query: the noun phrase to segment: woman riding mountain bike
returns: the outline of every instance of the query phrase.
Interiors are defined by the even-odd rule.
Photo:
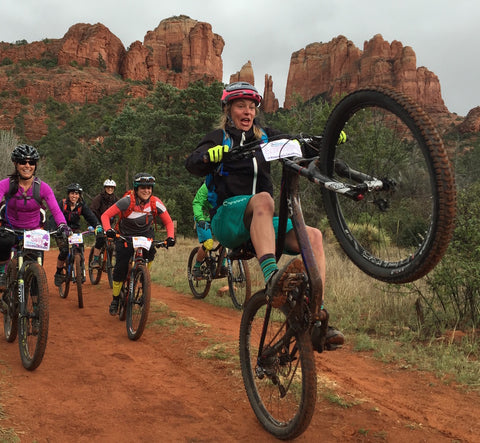
[[[264,276],[267,296],[271,303],[282,304],[284,296],[282,289],[282,273],[279,273],[275,255],[275,243],[278,232],[278,217],[274,217],[273,186],[270,173],[270,165],[260,153],[256,153],[253,157],[234,161],[223,161],[223,154],[233,147],[240,146],[255,140],[268,141],[269,137],[279,134],[276,130],[260,127],[256,118],[262,98],[255,87],[245,82],[236,82],[227,86],[223,92],[221,102],[223,112],[218,128],[203,137],[192,154],[186,159],[186,168],[193,174],[200,176],[212,175],[212,184],[209,189],[216,194],[215,205],[212,211],[212,219],[211,228],[217,240],[226,247],[234,249],[251,240]],[[307,233],[314,250],[318,268],[323,282],[325,281],[325,260],[322,235],[318,229],[307,226]],[[326,349],[331,350],[335,349],[343,344],[344,338],[341,332],[329,326],[326,337],[318,338],[321,343],[325,342]],[[286,252],[294,255],[300,252],[290,219],[287,226]],[[294,260],[288,272],[301,272],[302,260]],[[317,306],[324,311],[322,294]],[[314,313],[321,316],[322,312]]]
[[[212,250],[214,243],[210,226],[210,217],[209,212],[212,208],[212,204],[209,202],[208,197],[209,192],[205,183],[203,183],[198,190],[192,202],[192,206],[198,240],[201,245],[198,249],[194,265],[192,269],[192,275],[197,278],[202,277],[201,265],[205,258],[206,252]],[[221,266],[222,266],[221,273],[225,276],[227,271],[225,268],[225,259]]]
[[[59,204],[68,225],[74,232],[80,232],[80,228],[81,216],[85,219],[90,226],[94,227],[96,236],[103,233],[101,224],[82,198],[83,188],[77,183],[71,183],[66,187],[67,197],[61,200]],[[57,269],[53,279],[56,286],[60,287],[65,280],[65,261],[68,255],[68,243],[62,241],[58,242],[59,250],[57,261]]]
[[[119,307],[119,297],[123,282],[127,276],[129,263],[134,250],[132,245],[117,237],[117,231],[121,236],[128,237],[141,236],[153,239],[155,232],[154,227],[157,222],[161,222],[167,231],[166,247],[175,246],[175,239],[174,224],[163,202],[157,197],[152,194],[155,183],[155,177],[148,173],[142,172],[135,175],[133,181],[133,190],[128,191],[124,196],[102,214],[101,221],[107,237],[115,239],[116,260],[113,272],[113,295],[109,310],[110,315],[116,315]],[[156,251],[153,242],[151,248],[143,255],[150,265],[153,261]],[[118,215],[120,219],[115,230],[111,225],[111,219]]]
[[[100,221],[103,213],[111,206],[118,201],[118,197],[115,194],[116,182],[110,178],[104,181],[102,192],[95,196],[90,204],[90,208],[97,218]],[[89,269],[100,269],[100,262],[99,258],[101,250],[104,248],[106,240],[104,236],[97,236],[93,251],[92,258],[89,264]]]
[[[11,159],[14,165],[14,172],[7,178],[0,181],[0,199],[3,203],[0,212],[1,223],[6,226],[15,229],[33,230],[42,227],[45,221],[45,212],[44,201],[52,214],[55,225],[67,236],[71,233],[71,229],[67,226],[66,220],[55,198],[53,191],[49,185],[36,177],[37,167],[40,156],[36,148],[29,145],[23,144],[16,146],[11,155]],[[0,288],[5,288],[5,267],[10,257],[10,251],[16,240],[14,236],[8,233],[3,233],[0,237]]]

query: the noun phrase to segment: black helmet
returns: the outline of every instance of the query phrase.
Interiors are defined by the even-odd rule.
[[[79,192],[81,194],[83,190],[79,184],[77,183],[72,183],[67,186],[67,193],[69,193],[75,191]]]
[[[234,82],[225,87],[223,91],[221,99],[222,109],[230,101],[242,98],[253,100],[257,106],[261,103],[262,98],[258,91],[254,86],[247,82]]]
[[[145,172],[140,172],[142,173],[138,173],[134,176],[133,183],[134,189],[138,188],[140,186],[149,186],[153,187],[155,184],[155,177],[150,174]]]
[[[20,161],[28,160],[32,160],[37,161],[41,158],[36,148],[29,145],[23,144],[18,146],[12,151],[11,158],[12,162],[17,163]]]

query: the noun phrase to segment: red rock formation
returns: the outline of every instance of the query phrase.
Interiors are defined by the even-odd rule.
[[[265,83],[263,99],[262,107],[263,111],[269,113],[276,112],[279,108],[279,104],[278,99],[275,98],[275,94],[273,92],[273,81],[271,75],[265,74]]]
[[[470,110],[467,115],[464,121],[458,126],[458,130],[463,133],[467,133],[480,132],[480,105]]]
[[[210,24],[193,20],[186,16],[180,16],[162,20],[156,30],[147,32],[143,45],[138,41],[132,44],[125,57],[120,70],[122,77],[126,79],[139,80],[149,79],[154,83],[161,81],[179,88],[186,88],[189,83],[199,80],[210,82],[215,80],[221,81],[223,74],[223,62],[221,56],[224,46],[224,39],[213,32]]]
[[[240,70],[230,76],[230,83],[242,81],[250,83],[251,85],[255,85],[253,68],[250,59],[248,62],[244,64]]]
[[[96,67],[111,73],[118,73],[126,51],[120,39],[110,32],[108,28],[99,23],[93,25],[80,23],[72,26],[65,35],[62,40],[62,45],[58,53],[58,65],[68,65],[74,62],[81,66],[87,66]]]
[[[330,99],[338,94],[348,93],[360,87],[374,84],[392,86],[411,96],[429,112],[448,112],[441,96],[440,85],[438,78],[435,74],[423,67],[416,68],[416,55],[411,47],[404,47],[400,42],[395,41],[390,44],[384,40],[381,35],[377,34],[369,41],[364,43],[363,51],[355,47],[353,43],[343,36],[339,36],[328,43],[313,43],[302,49],[292,54],[287,82],[285,104],[286,109],[290,107],[295,103],[295,95],[300,96],[304,101],[321,94]]]

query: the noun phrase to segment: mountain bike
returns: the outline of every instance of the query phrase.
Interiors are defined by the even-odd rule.
[[[64,267],[65,278],[61,285],[58,288],[60,297],[64,299],[68,297],[71,282],[75,284],[77,288],[78,306],[81,310],[84,307],[82,286],[86,279],[83,237],[85,235],[93,234],[93,231],[88,230],[80,233],[73,233],[68,239],[69,248],[68,249],[68,255]]]
[[[1,230],[15,236],[16,240],[6,271],[7,283],[0,302],[0,307],[4,317],[4,332],[6,341],[12,343],[17,338],[17,334],[22,365],[28,370],[33,371],[41,364],[44,355],[47,343],[49,320],[49,311],[47,278],[43,266],[43,252],[50,249],[50,235],[57,235],[59,231],[48,232],[40,229],[27,231],[2,227]]]
[[[140,237],[130,237],[117,234],[117,238],[121,239],[128,243],[132,244],[134,250],[130,260],[129,270],[121,288],[118,313],[120,322],[126,320],[127,335],[129,339],[134,341],[139,339],[142,335],[147,321],[150,308],[151,292],[151,283],[150,274],[147,266],[148,262],[144,257],[144,250],[149,250],[152,245],[157,248],[163,247],[168,248],[166,241],[158,241],[139,236]]]
[[[441,139],[428,115],[409,98],[399,92],[384,88],[371,87],[359,90],[347,95],[335,106],[326,122],[322,136],[316,137],[301,134],[295,137],[283,136],[260,147],[245,145],[224,155],[224,161],[241,158],[260,148],[267,160],[278,160],[282,168],[279,205],[279,231],[276,246],[277,261],[284,249],[287,219],[291,219],[301,253],[303,272],[288,272],[288,266],[277,271],[283,273],[281,290],[286,302],[275,308],[263,290],[253,295],[244,307],[240,326],[239,351],[242,375],[247,395],[252,408],[263,427],[279,439],[291,439],[303,433],[310,423],[316,405],[317,381],[313,345],[319,353],[324,349],[329,316],[323,308],[323,284],[307,234],[300,202],[300,176],[307,179],[308,192],[314,194],[319,187],[318,200],[322,199],[329,222],[338,241],[349,258],[368,275],[387,283],[406,283],[420,278],[433,269],[445,252],[453,234],[456,198],[453,172]],[[346,143],[337,144],[342,130],[347,134]]]
[[[100,251],[99,258],[99,268],[92,268],[89,266],[88,271],[91,284],[95,285],[99,283],[103,272],[107,273],[110,288],[113,288],[113,270],[115,263],[115,250],[113,240],[105,236],[105,242],[103,246]],[[93,261],[94,247],[92,247],[89,254],[89,264]]]
[[[193,269],[196,262],[197,252],[201,246],[195,247],[191,252],[188,260],[187,275],[190,288],[192,293],[195,298],[202,299],[207,296],[213,280],[227,277],[230,297],[236,309],[242,309],[244,304],[251,296],[251,283],[249,267],[246,260],[232,258],[231,251],[219,244],[214,248],[205,252],[205,257],[200,267],[202,274],[200,278],[193,275]]]

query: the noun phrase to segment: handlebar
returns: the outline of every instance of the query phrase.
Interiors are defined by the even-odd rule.
[[[153,239],[148,239],[152,241],[152,245],[158,249],[159,248],[163,248],[168,249],[167,241],[165,240],[161,241]],[[130,243],[131,243],[134,237],[141,237],[139,236],[124,236],[120,234],[117,231],[116,236],[117,239],[121,239]]]
[[[9,232],[18,236],[19,236],[23,237],[26,231],[32,230],[34,229],[19,229],[13,228],[6,226],[0,226],[0,231]],[[60,234],[61,234],[61,230],[57,228],[56,230],[50,231],[45,230],[45,232],[48,232],[50,236],[54,236]],[[40,229],[42,228],[37,228]]]

